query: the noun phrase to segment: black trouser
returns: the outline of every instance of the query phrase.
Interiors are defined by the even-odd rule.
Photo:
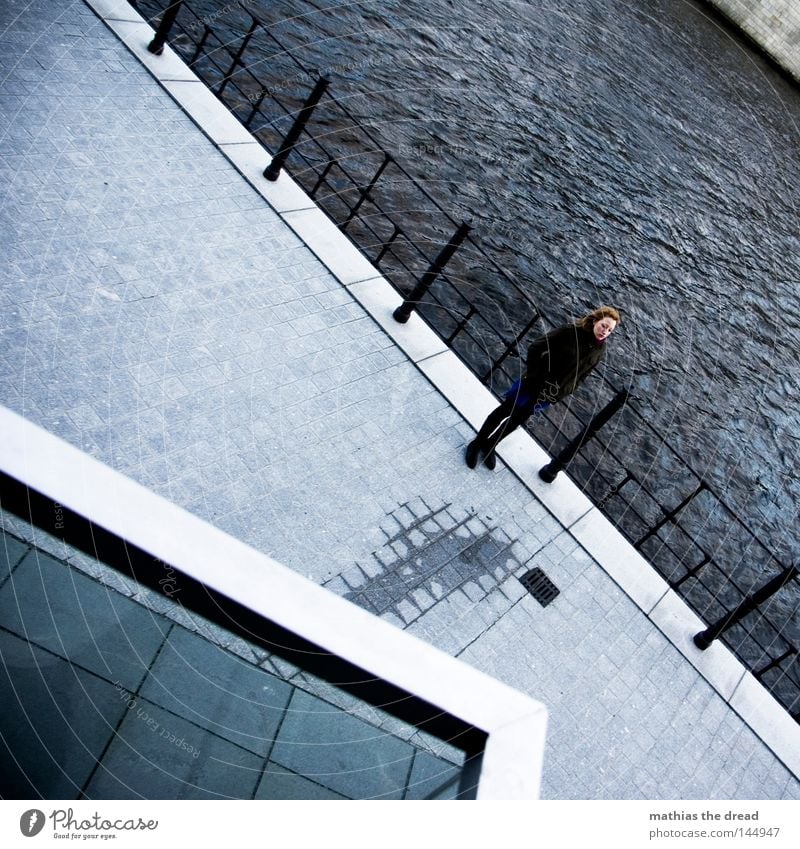
[[[503,401],[487,418],[476,436],[475,442],[485,455],[495,450],[498,443],[528,419],[534,410],[535,402],[531,401],[524,404],[515,403],[517,399],[513,396]]]

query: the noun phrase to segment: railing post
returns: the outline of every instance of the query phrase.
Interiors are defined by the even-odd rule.
[[[183,0],[173,0],[165,11],[157,29],[154,37],[148,46],[148,51],[156,55],[162,55],[166,41],[182,5]]]
[[[296,144],[302,132],[314,109],[323,95],[331,80],[322,75],[317,81],[309,97],[299,113],[276,154],[262,175],[267,179],[273,181],[277,180],[288,156]]]
[[[393,313],[394,319],[400,323],[407,323],[412,313],[461,243],[466,237],[471,229],[471,225],[463,221],[448,243],[441,251],[409,295]]]
[[[757,591],[749,595],[730,613],[723,617],[703,631],[696,634],[693,638],[694,643],[700,650],[705,650],[725,631],[736,624],[779,590],[787,583],[798,575],[798,568],[794,565],[787,568],[773,578]]]
[[[575,455],[584,443],[591,439],[629,399],[630,393],[628,389],[622,389],[615,396],[601,411],[594,416],[578,436],[571,441],[546,465],[539,470],[538,475],[543,481],[550,483],[554,481],[557,475]]]

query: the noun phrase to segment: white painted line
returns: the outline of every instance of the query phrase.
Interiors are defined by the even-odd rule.
[[[418,366],[428,378],[472,426],[477,429],[497,403],[489,391],[480,383],[475,375],[466,367],[452,350],[445,348],[443,351],[422,361]]]
[[[221,144],[220,149],[244,177],[276,212],[283,213],[306,209],[317,209],[316,204],[288,174],[282,172],[277,181],[269,181],[262,174],[272,159],[272,155],[250,137],[250,143]]]
[[[140,23],[144,22],[142,16],[135,10],[127,0],[94,0],[89,4],[99,16],[99,17],[106,21],[127,21]]]
[[[526,791],[527,775],[516,767],[514,771],[498,772],[506,769],[505,764],[517,765],[538,762],[546,743],[546,722],[540,722],[534,725],[527,717],[520,720],[513,720],[503,727],[496,729],[487,740],[477,797],[480,801],[495,798],[523,798]],[[502,792],[509,795],[504,797],[495,795],[495,786],[503,788]]]

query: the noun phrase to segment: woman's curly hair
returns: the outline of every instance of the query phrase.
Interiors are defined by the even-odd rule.
[[[611,306],[601,306],[586,315],[575,322],[576,326],[584,330],[591,330],[596,322],[607,317],[613,319],[618,325],[621,321],[621,317],[619,311],[615,308]]]

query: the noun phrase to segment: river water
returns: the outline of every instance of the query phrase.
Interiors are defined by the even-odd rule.
[[[472,216],[477,234],[548,315],[560,321],[582,313],[587,305],[612,302],[624,311],[624,322],[611,344],[611,379],[633,388],[639,408],[746,522],[761,532],[781,559],[792,560],[800,484],[795,473],[800,445],[799,380],[800,324],[798,206],[800,199],[800,89],[758,56],[702,3],[685,0],[599,0],[492,2],[485,0],[414,0],[348,3],[277,0],[236,3],[191,0],[199,15],[234,34],[251,9],[305,65],[330,74],[333,93],[370,124],[385,146],[416,173],[456,218]],[[247,58],[269,86],[292,86],[281,58],[254,49]]]

